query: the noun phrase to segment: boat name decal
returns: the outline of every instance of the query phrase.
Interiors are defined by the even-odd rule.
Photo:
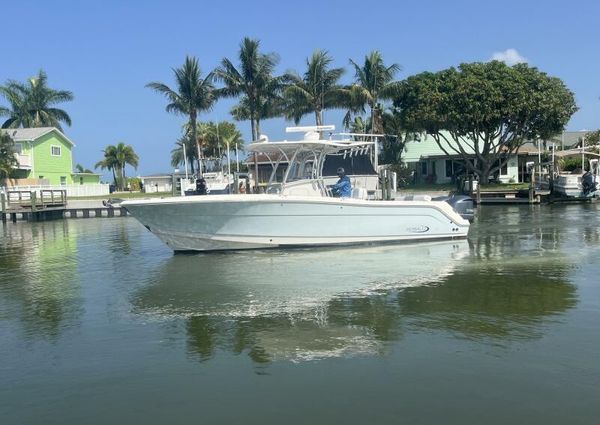
[[[424,225],[419,225],[415,226],[409,227],[407,229],[408,232],[417,233],[424,233],[428,231],[429,231],[429,227]]]

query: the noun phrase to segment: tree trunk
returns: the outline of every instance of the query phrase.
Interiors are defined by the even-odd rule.
[[[252,142],[257,141],[258,141],[258,138],[256,136],[256,129],[255,124],[254,113],[251,112],[250,117],[251,124]]]
[[[315,110],[316,125],[318,126],[322,126],[322,111],[320,110]]]
[[[113,176],[113,180],[115,188],[116,190],[118,187],[117,179],[116,175],[115,170],[114,168],[111,168]]]
[[[116,171],[116,186],[117,190],[122,191],[122,170],[119,166]]]
[[[479,176],[479,181],[480,185],[486,185],[489,183],[489,179],[491,167],[491,165],[487,162],[483,163],[482,163],[480,167],[478,167],[478,171],[477,173]]]
[[[374,105],[370,105],[371,109],[371,134],[375,134],[375,107]]]
[[[198,139],[197,134],[197,129],[196,120],[197,116],[195,110],[193,110],[190,114],[190,124],[192,127],[192,138],[197,149],[198,159],[198,172],[201,177],[202,174],[201,157],[201,150]]]

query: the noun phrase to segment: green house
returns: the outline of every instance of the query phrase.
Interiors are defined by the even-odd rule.
[[[93,173],[73,173],[73,157],[72,150],[76,145],[59,130],[53,127],[42,127],[40,128],[24,128],[3,130],[14,140],[19,164],[13,176],[17,181],[19,185],[70,185],[99,184],[101,175]]]

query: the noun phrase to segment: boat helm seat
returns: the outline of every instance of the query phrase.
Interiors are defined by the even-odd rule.
[[[355,199],[365,199],[365,201],[368,197],[368,193],[366,189],[362,187],[356,187],[352,189],[352,193],[351,197]]]

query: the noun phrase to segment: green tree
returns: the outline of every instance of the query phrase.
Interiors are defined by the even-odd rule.
[[[219,94],[224,97],[241,97],[239,104],[230,111],[236,120],[244,120],[249,119],[251,123],[252,139],[258,140],[260,132],[260,120],[281,115],[283,104],[281,96],[287,80],[286,76],[273,77],[273,73],[279,61],[278,57],[275,53],[264,54],[259,52],[260,41],[245,37],[240,45],[239,56],[239,65],[237,69],[227,57],[222,60],[221,65],[215,72],[217,78],[224,83],[225,87],[219,90]]]
[[[124,190],[126,179],[125,169],[126,165],[132,165],[136,170],[139,163],[139,158],[132,147],[121,142],[119,142],[116,146],[110,145],[104,149],[104,159],[96,163],[95,167],[98,168],[111,170],[113,174],[114,184],[120,191]]]
[[[0,131],[0,179],[6,178],[10,175],[14,168],[19,165],[16,155],[15,145],[13,139],[6,133]]]
[[[77,164],[75,167],[75,171],[78,173],[93,173],[93,171],[89,169],[85,168],[80,164]]]
[[[373,51],[365,57],[364,62],[362,66],[351,60],[349,60],[355,71],[355,83],[351,86],[350,91],[349,105],[350,109],[345,120],[347,124],[350,122],[349,118],[352,113],[361,112],[365,112],[365,106],[369,107],[372,126],[372,133],[378,133],[383,132],[381,116],[384,109],[380,101],[389,100],[393,98],[399,86],[399,82],[394,81],[395,74],[401,70],[401,66],[395,63],[389,66],[385,65],[380,51]]]
[[[109,170],[112,172],[114,186],[118,187],[117,173],[120,173],[119,165],[117,160],[116,149],[114,145],[109,145],[103,150],[104,158],[96,163],[94,167],[97,168]]]
[[[241,133],[233,122],[223,121],[217,123],[210,121],[210,122],[197,122],[197,133],[202,156],[205,159],[215,161],[220,167],[220,162],[222,158],[227,152],[227,145],[231,151],[235,149],[243,150],[244,142]],[[190,140],[185,135],[190,132],[188,123],[184,127],[184,136],[176,142],[176,146],[171,152],[171,164],[175,167],[185,163],[183,155],[183,144],[186,143],[186,153],[190,164],[192,164],[192,173],[194,172],[193,161],[199,159],[190,146]]]
[[[366,134],[370,132],[371,126],[371,120],[366,118],[366,120],[362,117],[358,116],[353,119],[349,126],[350,131],[353,133]],[[357,139],[362,140],[364,139],[359,136],[356,136]]]
[[[402,161],[402,156],[407,140],[419,140],[419,135],[404,129],[401,118],[400,111],[396,108],[392,107],[385,111],[381,116],[383,132],[384,136],[381,141],[380,162],[383,164],[394,164],[401,165]]]
[[[343,68],[329,68],[333,60],[325,50],[316,50],[311,58],[307,59],[307,69],[302,77],[295,73],[287,73],[290,84],[285,88],[284,95],[287,107],[285,115],[287,119],[293,119],[297,125],[304,115],[314,113],[317,127],[323,125],[323,110],[342,107],[348,104],[348,90],[337,83],[345,71]]]
[[[47,76],[45,72],[40,70],[37,76],[29,79],[25,84],[10,79],[4,86],[0,86],[0,94],[10,103],[10,108],[0,107],[0,116],[8,116],[7,120],[2,124],[2,128],[35,127],[55,127],[62,131],[61,122],[71,126],[71,120],[68,114],[63,110],[55,107],[57,104],[73,100],[73,95],[70,91],[50,89],[47,84]]]
[[[547,139],[561,131],[577,109],[573,94],[562,81],[525,64],[518,64],[511,67],[498,60],[485,63],[461,64],[458,69],[452,68],[435,73],[426,72],[410,77],[403,82],[394,103],[398,107],[402,126],[409,131],[426,133],[431,136],[446,155],[460,156],[469,171],[477,174],[483,184],[487,183],[491,174],[506,164],[509,156],[517,151],[527,140]]]
[[[191,173],[194,174],[195,170],[194,161],[198,160],[197,153],[196,144],[190,135],[186,132],[175,144],[175,148],[171,152],[171,165],[174,167],[178,167],[186,163],[186,158],[184,158],[184,151],[183,146],[185,143],[185,152],[187,159],[187,161],[191,169]]]
[[[229,150],[243,150],[244,142],[241,132],[239,131],[234,123],[226,121],[222,121],[218,123],[210,122],[210,131],[208,148],[210,149],[209,156],[220,159],[227,154],[227,149],[229,146]]]
[[[586,151],[588,147],[590,147],[589,148],[598,150],[599,147],[600,149],[600,130],[596,130],[596,131],[587,132],[585,136],[585,141]]]
[[[402,153],[408,140],[419,140],[419,135],[403,129],[398,109],[393,107],[388,109],[381,114],[381,124],[383,137],[378,139],[379,157],[380,164],[394,164],[401,165],[402,158]],[[359,116],[354,118],[349,127],[352,133],[360,133],[367,134],[371,132],[371,119],[367,118],[366,120]],[[363,140],[366,138],[359,136],[353,136],[357,140]]]
[[[197,132],[197,125],[196,125],[198,113],[211,110],[216,100],[215,89],[213,82],[214,75],[211,71],[204,79],[201,75],[201,70],[197,58],[187,56],[184,64],[181,68],[173,69],[175,76],[176,84],[176,88],[172,89],[163,83],[155,82],[151,82],[145,86],[148,87],[165,96],[169,102],[166,107],[167,112],[189,116],[189,128],[191,132],[191,138],[197,145],[198,157],[200,157],[200,149]]]

